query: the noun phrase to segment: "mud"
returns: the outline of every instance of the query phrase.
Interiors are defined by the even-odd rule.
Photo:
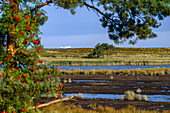
[[[85,93],[91,93],[110,94],[124,94],[125,91],[129,90],[136,91],[136,89],[140,88],[142,92],[141,93],[141,94],[154,95],[170,95],[170,75],[158,76],[152,76],[134,75],[92,75],[65,75],[62,77],[62,81],[67,80],[67,83],[64,83],[65,88],[64,92],[67,93],[80,93],[78,92]],[[68,83],[68,79],[71,78],[72,82],[70,83]]]
[[[65,94],[72,93],[91,93],[96,94],[94,93],[105,94],[121,94],[123,95],[125,91],[129,90],[136,91],[137,87],[141,89],[141,94],[150,95],[170,95],[170,75],[158,76],[153,76],[133,75],[65,75],[61,77],[61,82],[63,82],[64,84],[64,92]],[[103,107],[107,106],[116,108],[117,109],[127,108],[129,104],[130,105],[136,107],[136,109],[149,110],[154,110],[162,112],[164,110],[170,110],[170,102],[162,102],[142,101],[131,101],[116,99],[112,99],[94,98],[90,99],[84,98],[77,98],[77,97],[73,99],[68,101],[64,101],[61,103],[66,104],[73,104],[77,106],[81,106],[86,109],[95,109],[90,106],[95,106],[102,105]],[[54,100],[54,98],[46,99],[48,98],[42,98],[38,100],[38,102],[43,103],[47,102],[51,100]],[[68,82],[68,78],[72,80]],[[67,83],[64,83],[64,81],[67,81]]]
[[[86,93],[113,94],[121,94],[123,95],[125,91],[129,90],[136,91],[136,89],[140,88],[141,90],[141,94],[150,95],[170,95],[170,75],[158,76],[154,76],[134,75],[65,75],[61,77],[62,82],[67,79],[67,83],[65,83],[64,84],[65,88],[64,92],[67,93]],[[162,110],[170,110],[170,102],[160,102],[140,101],[128,101],[126,100],[122,101],[119,99],[102,99],[102,96],[101,98],[93,99],[83,99],[77,98],[73,100],[62,102],[65,104],[70,104],[81,105],[83,108],[88,109],[90,104],[93,104],[97,106],[99,105],[113,107],[116,109],[125,108],[129,105],[131,105],[137,108],[137,109],[150,110],[156,110],[162,112]],[[71,83],[69,83],[68,82],[69,77],[71,79]]]

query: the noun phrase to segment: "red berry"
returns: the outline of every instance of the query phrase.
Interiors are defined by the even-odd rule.
[[[40,14],[37,14],[37,17],[40,17]]]
[[[10,29],[13,30],[14,30],[14,26]]]
[[[26,21],[27,24],[29,24],[29,21]]]
[[[34,44],[40,44],[39,41],[33,41]]]
[[[42,63],[42,60],[41,60],[37,63]]]
[[[17,17],[16,20],[17,21],[21,19],[21,17]]]
[[[7,27],[10,28],[12,26],[10,25]]]
[[[24,40],[24,43],[27,43],[28,41],[29,40]]]
[[[22,112],[26,112],[27,110],[26,109],[22,109]]]
[[[26,31],[30,31],[31,29],[32,28],[28,28],[27,30],[26,28]]]
[[[60,84],[62,85],[59,85],[60,89],[61,88],[65,85]]]
[[[13,0],[10,0],[9,3],[13,3]]]
[[[20,75],[18,79],[19,81],[21,79],[22,75]]]
[[[28,76],[29,75],[24,75],[24,78],[27,78]]]
[[[5,58],[4,60],[9,61],[9,58]]]
[[[36,50],[39,51],[43,48],[40,47]]]
[[[63,95],[58,95],[58,98],[61,98],[62,96]]]
[[[37,108],[40,104],[41,103],[37,103]]]
[[[38,83],[39,81],[37,78],[36,82]]]
[[[33,67],[29,69],[33,70],[36,69],[34,68],[36,67]]]
[[[25,32],[21,31],[20,34],[23,34]]]
[[[27,82],[23,81],[23,85],[24,84]]]
[[[26,15],[25,17],[28,19],[30,17]]]
[[[33,34],[30,35],[32,39],[34,36]]]

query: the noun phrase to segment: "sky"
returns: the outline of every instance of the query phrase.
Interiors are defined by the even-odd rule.
[[[112,44],[117,47],[170,47],[170,17],[166,17],[162,22],[161,20],[162,26],[157,29],[154,29],[158,36],[157,38],[144,40],[139,40],[136,45],[132,45],[127,42],[123,44],[118,45],[113,42],[113,40],[110,40],[108,36],[107,29],[105,29],[101,26],[101,22],[99,20],[101,16],[99,16],[94,12],[91,10],[89,11],[86,7],[82,8],[78,8],[75,15],[73,15],[67,10],[62,9],[58,9],[53,6],[47,6],[43,8],[47,13],[48,19],[46,23],[42,26],[41,25],[40,30],[43,34],[41,36],[41,42],[44,46],[44,48],[63,48],[67,47],[76,48],[93,48],[98,43],[105,43]]]

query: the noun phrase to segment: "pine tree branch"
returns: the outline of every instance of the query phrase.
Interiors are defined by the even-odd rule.
[[[84,3],[85,6],[90,8],[96,11],[102,15],[108,20],[110,20],[114,22],[116,22],[108,16],[106,15],[97,8],[93,6],[88,4],[85,2]]]
[[[36,10],[38,8],[40,8],[54,2],[55,1],[57,0],[51,0],[49,1],[48,1],[44,3],[42,3],[42,4],[37,6],[33,9],[30,11],[32,12]]]

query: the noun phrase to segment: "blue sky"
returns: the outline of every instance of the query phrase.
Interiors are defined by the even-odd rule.
[[[78,8],[76,13],[77,14],[73,15],[67,10],[62,9],[58,9],[52,6],[48,6],[44,7],[45,12],[46,11],[49,18],[48,20],[44,25],[40,27],[41,32],[43,33],[41,36],[41,41],[45,48],[58,48],[67,46],[71,46],[73,48],[89,48],[93,47],[98,43],[107,43],[112,44],[117,47],[170,47],[170,17],[168,17],[164,20],[162,22],[162,26],[159,28],[153,30],[157,33],[158,37],[154,39],[150,39],[138,41],[138,43],[134,45],[131,45],[127,43],[122,44],[118,45],[115,45],[113,41],[109,39],[107,32],[107,30],[102,27],[98,16],[92,11],[90,11],[86,8]]]

